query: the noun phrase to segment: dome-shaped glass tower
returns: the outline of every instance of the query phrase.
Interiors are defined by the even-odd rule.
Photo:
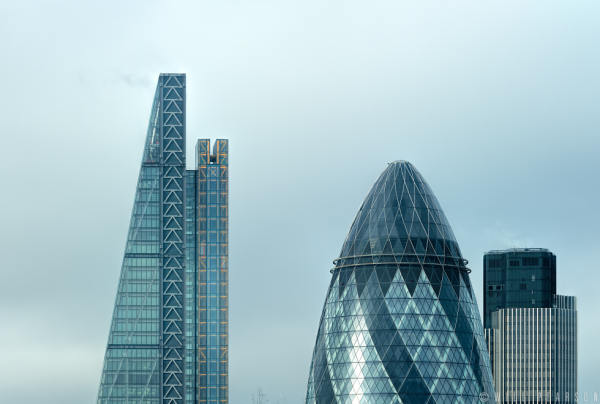
[[[484,341],[482,324],[466,266],[451,228],[435,196],[423,178],[410,163],[399,161],[390,164],[375,183],[355,218],[335,265],[321,318],[310,370],[306,402],[311,404],[364,403],[382,404],[395,403],[468,403],[493,402],[494,395],[488,355]]]

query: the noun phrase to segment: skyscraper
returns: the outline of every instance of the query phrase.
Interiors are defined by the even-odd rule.
[[[479,403],[481,399],[494,402],[492,377],[479,313],[469,278],[468,270],[450,226],[435,196],[423,178],[412,165],[406,162],[390,163],[375,183],[359,210],[332,270],[332,276],[320,322],[309,375],[306,403],[322,404],[359,402],[370,403]]]
[[[196,316],[197,332],[197,389],[198,403],[228,403],[228,214],[228,140],[217,139],[211,152],[209,139],[198,140],[196,151],[197,155],[196,208],[197,251],[195,252],[197,273],[196,307],[198,311]]]
[[[556,293],[556,256],[546,249],[536,248],[527,248],[496,251],[490,251],[484,255],[484,328],[491,328],[491,317],[493,312],[502,308],[518,308],[553,307],[553,297]]]
[[[577,314],[575,297],[556,295],[556,257],[549,250],[529,248],[491,251],[484,255],[484,290],[485,334],[491,361],[495,387],[500,401],[510,403],[539,403],[574,402],[577,389]]]
[[[186,79],[184,74],[160,74],[151,113],[125,250],[98,396],[98,404],[137,403],[158,404],[227,403],[228,397],[228,140],[217,140],[211,154],[208,140],[198,140],[196,170],[186,170],[185,145],[186,128],[185,101]]]

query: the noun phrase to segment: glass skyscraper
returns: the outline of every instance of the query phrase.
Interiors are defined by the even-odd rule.
[[[553,307],[553,297],[556,293],[556,256],[547,249],[537,248],[514,249],[491,251],[484,255],[484,328],[491,328],[492,313],[502,308]]]
[[[489,251],[484,257],[484,296],[485,334],[491,361],[495,387],[501,403],[548,403],[576,401],[577,383],[577,313],[575,297],[556,295],[556,256],[546,249],[534,248]]]
[[[469,278],[469,272],[451,228],[434,194],[423,178],[411,164],[402,161],[389,164],[371,189],[360,209],[331,271],[332,276],[320,322],[310,369],[306,402],[310,404],[355,403],[467,403],[494,402],[492,378],[481,320]]]
[[[98,395],[98,403],[107,404],[141,403],[158,404],[228,403],[228,140],[217,139],[211,152],[209,139],[198,140],[196,151],[196,168],[187,171],[185,154],[186,122],[186,79],[184,74],[160,74],[152,107],[112,320]]]

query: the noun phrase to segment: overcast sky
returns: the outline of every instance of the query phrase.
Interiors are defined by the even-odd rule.
[[[0,50],[2,155],[0,177],[2,183],[0,293],[0,401],[16,403],[77,404],[95,402],[154,87],[160,72],[187,72],[188,160],[196,138],[229,138],[231,167],[230,364],[231,403],[249,403],[259,386],[273,402],[300,403],[304,398],[311,354],[332,265],[361,202],[388,161],[409,159],[428,181],[440,201],[473,272],[472,282],[482,309],[482,256],[486,250],[514,247],[546,247],[558,256],[558,292],[579,297],[579,390],[600,392],[598,339],[600,226],[600,51],[599,1],[319,1],[48,1],[0,0]]]

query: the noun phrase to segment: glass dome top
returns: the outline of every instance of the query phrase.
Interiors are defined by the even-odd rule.
[[[430,187],[413,165],[405,161],[396,161],[389,164],[373,186],[362,205],[353,223],[341,250],[340,257],[335,263],[339,265],[354,259],[370,257],[376,259],[387,256],[396,260],[403,257],[424,258],[443,260],[453,259],[462,262],[462,257],[454,235],[446,217]]]

